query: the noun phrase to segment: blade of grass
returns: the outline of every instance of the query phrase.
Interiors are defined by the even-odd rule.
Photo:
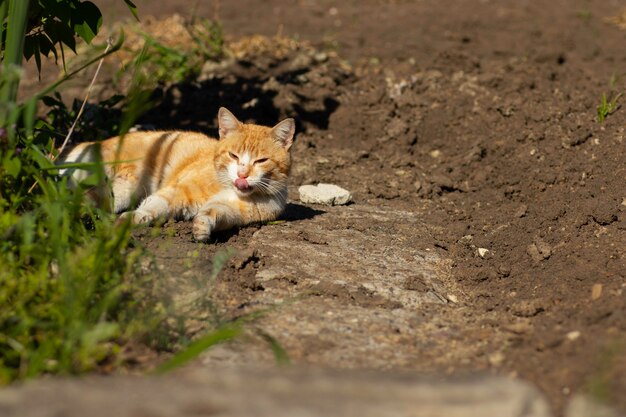
[[[203,352],[209,348],[216,345],[233,339],[242,333],[242,327],[238,324],[230,324],[223,326],[200,338],[194,341],[185,349],[157,368],[155,372],[158,374],[162,374],[173,370],[180,367],[198,357]]]
[[[29,0],[10,0],[4,1],[0,9],[3,19],[0,24],[4,24],[4,19],[8,6],[8,14],[5,47],[3,58],[3,72],[8,75],[0,89],[0,103],[7,103],[6,107],[14,107],[9,105],[9,103],[15,103],[20,79],[19,67],[21,63],[27,18],[28,6]],[[8,109],[5,111],[0,111],[0,126],[7,126],[7,121],[11,118]]]
[[[27,19],[28,6],[29,0],[9,0],[7,30],[5,48],[3,59],[4,69],[6,70],[12,66],[19,67],[21,63]],[[17,94],[17,90],[19,83],[19,77],[16,81],[8,83],[4,87],[0,96],[0,100],[7,101],[15,101]]]
[[[51,170],[74,169],[74,168],[87,170],[91,169],[96,168],[101,165],[112,165],[130,163],[140,160],[140,158],[135,159],[127,160],[120,160],[108,162],[107,161],[99,162],[86,162],[66,163],[52,166],[42,167],[39,169],[44,170]]]
[[[274,355],[275,360],[278,365],[290,365],[290,359],[287,353],[282,346],[274,337],[267,333],[261,330],[257,331],[261,337],[268,343]]]

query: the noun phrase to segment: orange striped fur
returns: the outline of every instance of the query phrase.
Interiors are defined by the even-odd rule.
[[[174,218],[193,219],[193,237],[199,241],[206,241],[213,232],[251,223],[276,219],[286,205],[288,176],[290,168],[290,151],[295,131],[294,119],[285,119],[272,128],[239,122],[233,114],[221,107],[218,115],[220,140],[214,139],[199,133],[176,131],[137,132],[105,140],[99,143],[83,143],[74,148],[63,162],[93,162],[99,147],[105,171],[111,182],[113,195],[113,210],[123,217],[130,217],[134,223],[149,223],[158,218]],[[79,181],[86,174],[77,169],[71,176]],[[135,203],[139,203],[135,210],[129,211]]]

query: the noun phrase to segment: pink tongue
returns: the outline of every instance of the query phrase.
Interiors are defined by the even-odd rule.
[[[244,178],[237,178],[234,182],[235,186],[240,190],[245,191],[243,190],[248,190],[250,187],[246,179]]]

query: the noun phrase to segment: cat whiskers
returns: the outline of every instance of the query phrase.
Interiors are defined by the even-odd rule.
[[[227,172],[217,172],[217,178],[219,183],[226,188],[230,186],[232,182]]]
[[[271,178],[262,178],[254,184],[256,186],[267,195],[273,195],[280,194],[285,192],[285,188],[282,182],[270,179]]]

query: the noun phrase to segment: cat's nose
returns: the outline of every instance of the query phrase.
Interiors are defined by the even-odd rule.
[[[244,179],[248,177],[249,175],[248,170],[238,170],[238,172],[237,173],[239,178],[243,178]]]

